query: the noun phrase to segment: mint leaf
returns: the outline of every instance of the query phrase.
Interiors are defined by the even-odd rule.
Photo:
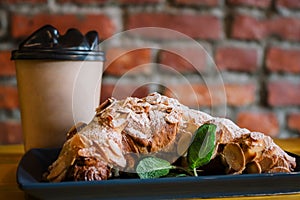
[[[193,141],[188,149],[187,160],[188,158],[188,164],[190,168],[195,170],[194,171],[195,175],[197,176],[196,170],[195,169],[204,165],[208,163],[210,160],[216,147],[216,141],[215,143],[216,137],[216,130],[217,126],[213,124],[204,124],[198,128],[195,134]]]
[[[175,168],[167,161],[159,158],[153,157],[146,157],[139,162],[136,168],[136,171],[141,179],[154,178],[158,178],[166,175],[169,173],[170,169]]]

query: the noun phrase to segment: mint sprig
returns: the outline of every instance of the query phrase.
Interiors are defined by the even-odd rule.
[[[152,178],[158,178],[166,175],[169,174],[170,169],[174,168],[168,161],[155,157],[146,157],[139,162],[136,168],[136,171],[139,176],[141,179]]]
[[[204,124],[198,128],[194,137],[193,141],[188,149],[187,159],[188,159],[188,167],[194,171],[194,175],[197,176],[197,174],[196,169],[206,164],[210,161],[216,147],[216,130],[217,126],[213,124]]]
[[[217,126],[213,124],[204,124],[197,129],[193,140],[188,150],[187,157],[188,164],[188,168],[183,168],[179,166],[175,166],[166,160],[159,158],[151,156],[144,158],[140,160],[136,168],[136,172],[141,179],[153,178],[157,178],[165,176],[169,174],[171,169],[179,169],[185,172],[185,175],[191,175],[198,176],[197,172],[197,168],[209,163],[216,148],[216,130]],[[191,173],[193,170],[193,174]]]

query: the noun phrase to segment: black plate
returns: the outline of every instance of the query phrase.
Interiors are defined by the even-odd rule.
[[[58,149],[32,149],[25,154],[19,164],[17,171],[17,181],[20,187],[29,196],[40,199],[97,199],[101,198],[112,199],[151,199],[192,198],[196,197],[201,198],[235,196],[243,196],[262,195],[279,194],[300,193],[300,156],[292,154],[297,159],[297,167],[295,172],[287,174],[256,174],[234,175],[218,175],[210,176],[188,177],[150,179],[117,179],[102,181],[90,181],[50,183],[42,182],[42,174],[46,171],[48,166],[56,159],[60,150]]]

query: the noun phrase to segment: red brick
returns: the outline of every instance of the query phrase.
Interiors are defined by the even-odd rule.
[[[288,116],[287,121],[287,125],[289,129],[297,131],[299,134],[300,132],[300,113],[290,113]]]
[[[247,39],[256,40],[263,39],[267,37],[274,36],[284,39],[295,41],[299,41],[300,29],[300,18],[284,17],[279,17],[279,16],[268,19],[260,19],[250,16],[243,15],[239,15],[234,18],[231,33],[231,37],[238,39]]]
[[[0,86],[0,108],[9,109],[15,109],[19,107],[18,95],[17,88],[12,86]]]
[[[158,3],[162,0],[119,0],[120,3],[127,4],[139,4],[154,3]]]
[[[300,39],[299,34],[300,36],[300,18],[284,17],[278,17],[274,18],[269,22],[268,23],[269,31],[269,35],[275,35],[283,39],[291,40],[295,41],[299,41]]]
[[[69,28],[76,28],[80,30],[84,34],[91,30],[95,30],[99,33],[99,37],[103,38],[107,38],[114,34],[116,30],[115,24],[113,22],[109,17],[103,14],[69,14],[44,14],[28,15],[13,13],[11,21],[11,33],[14,38],[24,37],[28,37],[33,32],[46,24],[51,24],[59,30],[60,34],[64,34]]]
[[[58,3],[77,3],[82,4],[97,3],[104,3],[110,1],[108,0],[58,0]]]
[[[234,106],[243,106],[251,104],[253,104],[255,101],[256,86],[255,85],[251,83],[243,84],[231,84],[227,83],[226,85],[225,83],[225,88],[227,100],[227,105]]]
[[[16,74],[15,70],[15,66],[14,62],[10,60],[11,54],[11,52],[9,51],[0,51],[0,76],[14,76]]]
[[[159,63],[167,66],[172,68],[178,72],[181,73],[197,72],[201,72],[205,71],[207,59],[207,54],[204,49],[183,48],[180,48],[176,49],[172,49],[168,51],[166,50],[160,51],[159,56]]]
[[[280,7],[284,7],[294,9],[300,8],[300,1],[296,0],[277,0],[276,3],[277,6]]]
[[[258,50],[254,48],[248,48],[228,47],[219,47],[216,52],[215,58],[216,66],[222,70],[226,69],[230,70],[241,71],[252,72],[258,69]]]
[[[221,20],[217,17],[212,15],[194,14],[180,14],[154,13],[138,13],[129,15],[127,22],[126,29],[131,29],[145,27],[157,27],[169,29],[180,32],[186,35],[194,38],[209,39],[215,40],[217,39],[221,39],[222,35],[222,29]],[[160,38],[166,39],[180,37],[180,36],[172,34],[171,35],[164,32],[158,31],[156,28],[152,31],[148,31],[139,33],[147,37],[154,38]]]
[[[149,87],[146,85],[139,85],[131,83],[122,84],[118,84],[117,86],[114,84],[109,84],[103,83],[101,87],[101,98],[100,102],[103,102],[107,99],[111,97],[113,97],[117,99],[123,99],[129,96],[137,97],[141,98],[147,96],[149,93]]]
[[[166,86],[165,95],[171,97],[175,98],[185,105],[192,107],[215,106],[222,105],[226,99],[227,105],[234,106],[244,106],[253,103],[255,100],[255,86],[251,84],[246,84],[242,85],[238,84],[228,84],[228,83],[224,85],[225,91],[225,96],[219,95],[223,93],[222,87],[215,87],[211,85],[209,89],[205,84],[193,84],[189,85],[179,84],[171,84]]]
[[[49,1],[45,0],[1,0],[0,3],[1,4],[9,4],[24,3],[46,3]]]
[[[136,74],[139,73],[147,73],[151,72],[150,69],[151,71],[150,65],[140,66],[146,64],[151,63],[151,49],[139,49],[135,50],[122,48],[112,48],[107,50],[107,60],[105,63],[105,73],[112,75],[119,76],[120,76],[128,72]]]
[[[243,5],[248,6],[258,7],[262,8],[266,8],[270,7],[272,1],[270,0],[228,0],[228,4],[230,5],[243,6]]]
[[[219,0],[175,0],[175,3],[182,5],[192,5],[207,6],[216,6],[220,5],[220,4]]]
[[[300,49],[286,49],[278,47],[272,47],[268,50],[267,54],[266,63],[268,69],[273,72],[285,72],[296,73],[300,73]]]
[[[59,3],[71,3],[69,2],[73,3],[86,4],[94,3],[92,4],[97,3],[105,3],[110,1],[108,0],[58,0]],[[162,0],[119,0],[118,3],[125,4],[143,4],[154,3],[158,3]]]
[[[260,39],[264,38],[268,34],[267,32],[267,28],[264,22],[255,18],[251,16],[241,15],[239,15],[234,17],[233,25],[232,26],[232,30],[231,34],[233,38],[242,39]]]
[[[181,84],[170,84],[165,86],[166,88],[165,92],[164,93],[166,96],[178,99],[181,103],[187,106],[195,108],[206,106],[210,106],[212,105],[212,101],[211,96],[209,92],[209,89],[203,84],[193,84],[189,85]],[[219,105],[221,103],[222,99],[214,99],[214,102]]]
[[[279,134],[279,123],[277,118],[275,114],[274,113],[266,112],[253,112],[243,111],[245,112],[240,112],[237,117],[237,125],[241,127],[242,128],[246,128],[250,130],[250,131],[254,131],[261,132],[272,137],[277,137]]]
[[[300,105],[300,83],[295,83],[288,81],[275,81],[268,83],[268,103],[272,106],[283,106],[296,105]]]
[[[1,129],[0,138],[0,144],[19,144],[23,142],[22,133],[22,129],[21,124],[19,121],[15,121],[12,120],[8,121],[4,121],[0,122],[0,131]]]

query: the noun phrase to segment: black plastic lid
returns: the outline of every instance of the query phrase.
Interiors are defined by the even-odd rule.
[[[100,61],[105,61],[105,56],[104,52],[98,49],[98,35],[96,31],[89,31],[86,35],[82,35],[77,29],[69,29],[64,35],[60,35],[57,29],[50,25],[45,25],[36,31],[31,35],[24,41],[19,45],[19,49],[12,51],[11,59],[14,60],[34,59],[51,60],[79,60]]]

